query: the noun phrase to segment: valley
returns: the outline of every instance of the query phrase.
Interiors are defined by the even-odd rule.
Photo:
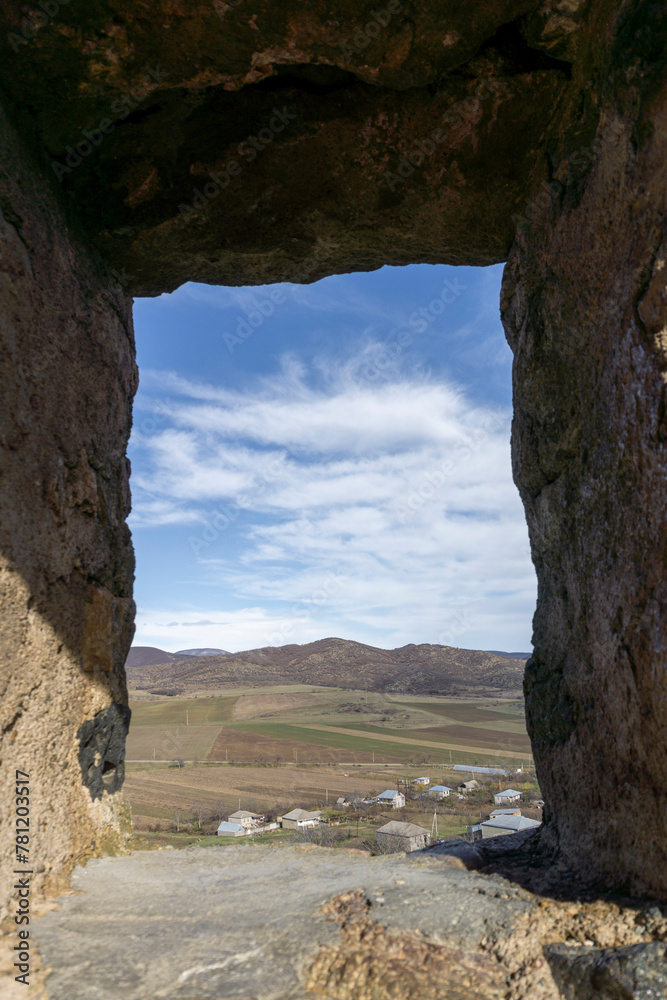
[[[292,807],[321,808],[333,805],[339,796],[374,795],[386,788],[409,784],[415,777],[429,773],[433,781],[454,787],[469,775],[453,770],[455,764],[488,765],[507,769],[528,768],[531,757],[521,701],[511,698],[452,698],[402,695],[307,685],[271,685],[249,689],[231,688],[219,693],[200,692],[187,697],[163,697],[131,690],[132,722],[128,739],[125,789],[137,830],[172,828],[175,814],[187,818],[196,806],[207,819],[202,829],[212,830],[215,819],[239,807],[271,815]],[[480,810],[469,801],[456,810],[453,801],[437,805],[444,828],[452,836],[460,834]],[[409,803],[408,811],[413,818],[433,813],[433,802]]]

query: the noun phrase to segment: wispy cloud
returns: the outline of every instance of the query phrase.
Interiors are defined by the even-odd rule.
[[[508,410],[473,405],[457,385],[412,373],[372,383],[355,378],[354,359],[307,368],[298,358],[286,355],[279,372],[238,391],[160,371],[143,372],[144,406],[150,411],[152,394],[158,396],[167,415],[149,434],[138,430],[132,445],[141,457],[133,517],[135,528],[189,521],[194,525],[186,543],[201,586],[226,595],[226,608],[200,610],[196,619],[219,623],[202,626],[196,644],[235,649],[282,641],[306,641],[328,634],[344,635],[385,646],[420,640],[497,648],[523,633],[534,602],[534,574],[529,560],[523,511],[510,475]],[[143,612],[139,619],[139,636],[178,649],[177,623],[189,643],[194,629],[179,611]],[[233,560],[227,551],[232,532],[236,546]]]

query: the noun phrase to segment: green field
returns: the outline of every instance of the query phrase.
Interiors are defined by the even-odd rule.
[[[508,702],[506,707],[500,708],[477,704],[439,703],[434,700],[429,702],[421,701],[416,702],[408,701],[395,702],[414,710],[422,711],[428,715],[436,715],[451,723],[464,723],[470,725],[490,725],[493,729],[498,724],[521,724],[521,720],[516,720],[517,713],[523,717],[524,708],[522,703]]]
[[[500,750],[505,753],[510,752],[528,752],[530,748],[527,732],[514,729],[508,731],[488,728],[482,724],[466,726],[460,725],[453,726],[427,727],[419,729],[402,729],[396,730],[371,724],[357,723],[350,726],[367,734],[377,733],[386,736],[393,736],[401,740],[410,739],[414,740],[416,745],[425,741],[446,744],[468,745],[493,750]],[[512,723],[504,723],[505,726],[516,726]]]
[[[135,702],[131,704],[132,712],[131,729],[149,726],[186,725],[186,721],[190,726],[203,725],[225,724],[232,720],[235,705],[238,701],[238,697],[175,698],[149,703]]]
[[[288,745],[295,743],[323,746],[352,751],[364,751],[369,754],[369,761],[374,751],[379,756],[389,756],[400,761],[408,761],[415,753],[410,748],[396,744],[388,744],[362,736],[351,736],[344,733],[328,733],[292,724],[250,722],[235,725],[234,728],[283,741]]]
[[[443,763],[498,763],[499,754],[503,760],[522,760],[526,755],[523,751],[498,749],[464,740],[428,740],[426,736],[427,730],[420,733],[397,731],[393,740],[391,730],[384,732],[378,727],[365,729],[360,725],[358,734],[330,728],[327,732],[301,724],[289,724],[254,722],[244,722],[232,726],[232,728],[262,736],[269,736],[276,740],[284,741],[286,749],[295,743],[323,746],[352,751],[362,751],[368,754],[369,762],[374,752],[379,759],[390,759],[407,762],[415,759],[430,760]],[[373,731],[377,732],[383,739],[373,739]],[[287,759],[294,759],[293,755],[288,753]]]
[[[157,724],[142,726],[132,726],[127,739],[126,748],[127,759],[141,761],[153,759],[163,761],[181,757],[187,760],[205,760],[209,753],[220,730],[219,725],[180,725],[164,726]]]

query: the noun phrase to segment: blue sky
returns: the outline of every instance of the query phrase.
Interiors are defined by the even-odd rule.
[[[130,520],[137,557],[137,632],[134,642],[168,649],[213,646],[233,651],[338,636],[389,648],[409,643],[432,642],[471,648],[529,650],[536,587],[523,511],[510,471],[511,359],[497,312],[502,267],[479,269],[421,265],[330,277],[308,286],[289,284],[244,288],[186,284],[172,294],[135,302],[135,321],[140,377],[131,442],[133,509]]]

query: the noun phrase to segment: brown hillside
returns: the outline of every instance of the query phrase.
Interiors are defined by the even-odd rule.
[[[145,646],[133,646],[130,650],[126,662],[126,669],[137,667],[142,667],[167,663],[176,659],[175,655],[155,647]]]
[[[266,647],[218,657],[179,656],[168,653],[169,661],[145,663],[127,662],[128,678],[132,687],[147,689],[168,685],[184,692],[225,687],[276,684],[308,684],[389,692],[462,694],[471,693],[516,693],[521,689],[525,663],[492,653],[428,644],[411,644],[391,651],[337,638],[328,638],[307,644]]]

